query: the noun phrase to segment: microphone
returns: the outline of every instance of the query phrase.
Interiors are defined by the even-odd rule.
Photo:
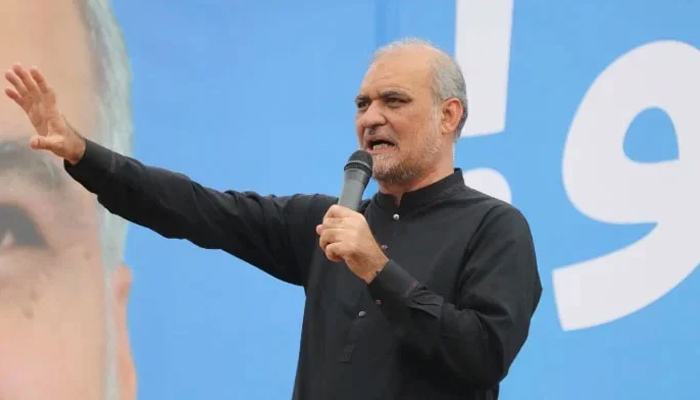
[[[373,164],[372,156],[366,150],[356,150],[349,158],[344,168],[344,180],[338,204],[358,212],[364,190],[365,190],[371,176],[372,176]]]

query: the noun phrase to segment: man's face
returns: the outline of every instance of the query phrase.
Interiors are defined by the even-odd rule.
[[[106,292],[104,271],[94,199],[64,172],[61,161],[50,154],[31,150],[28,145],[33,130],[22,110],[6,97],[0,104],[0,400],[69,399],[103,400],[106,383],[107,343],[107,322],[122,304],[110,303],[112,308],[105,306],[112,296]],[[14,62],[39,66],[57,93],[59,107],[75,127],[88,136],[96,127],[90,57],[82,22],[72,0],[4,0],[0,21],[0,64],[9,68]]]
[[[432,86],[432,75],[429,60],[430,55],[421,49],[402,51],[385,55],[378,60],[369,68],[361,85],[360,92],[356,99],[357,107],[356,130],[361,147],[372,154],[374,165],[374,177],[381,183],[397,183],[404,182],[421,174],[434,163],[441,146],[441,137],[439,129],[439,113],[435,104]]]

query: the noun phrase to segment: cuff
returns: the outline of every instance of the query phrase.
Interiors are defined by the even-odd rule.
[[[419,286],[419,282],[406,271],[398,264],[391,259],[372,281],[368,286],[369,291],[374,300],[380,302],[388,301],[393,302],[397,301],[402,302]]]
[[[93,193],[98,193],[100,189],[105,183],[107,177],[113,173],[114,167],[114,153],[110,150],[92,141],[85,139],[86,147],[84,155],[77,164],[71,165],[68,161],[64,160],[64,169],[71,177],[81,184],[88,190]]]

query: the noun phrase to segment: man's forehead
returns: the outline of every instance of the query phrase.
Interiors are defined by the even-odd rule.
[[[425,58],[416,57],[409,54],[393,54],[383,56],[374,62],[368,69],[362,82],[360,89],[360,95],[376,96],[387,90],[408,92],[409,93],[418,92],[430,88],[430,65]]]

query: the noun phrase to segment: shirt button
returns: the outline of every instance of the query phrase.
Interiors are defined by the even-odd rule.
[[[380,299],[376,299],[378,300],[375,300],[375,304],[379,306],[381,306],[382,302]]]
[[[381,245],[381,249],[385,251],[388,250],[388,246],[386,245]]]
[[[394,214],[393,217],[394,220],[397,221],[401,218],[400,217],[399,214]]]
[[[366,311],[363,310],[358,313],[358,317],[362,318],[363,317],[366,315]]]

